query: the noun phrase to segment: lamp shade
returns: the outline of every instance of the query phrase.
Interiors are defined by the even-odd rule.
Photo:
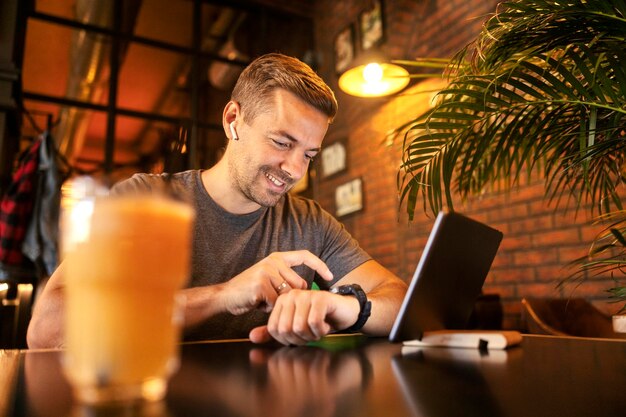
[[[349,69],[340,76],[338,83],[341,90],[350,95],[361,97],[379,97],[393,94],[402,90],[408,85],[410,80],[408,71],[404,68],[398,65],[387,63],[369,62]]]

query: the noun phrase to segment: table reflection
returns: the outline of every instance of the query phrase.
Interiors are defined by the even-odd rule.
[[[323,417],[343,414],[342,410],[350,410],[349,414],[354,415],[362,409],[363,392],[368,386],[372,376],[372,365],[367,355],[368,346],[360,346],[368,339],[355,337],[339,337],[303,347],[260,346],[245,342],[188,344],[182,346],[180,370],[170,380],[167,396],[163,402],[89,407],[73,402],[69,385],[63,375],[61,365],[62,353],[58,351],[30,353],[24,355],[23,370],[24,394],[18,397],[15,415],[44,417],[51,416],[89,417],[110,416],[164,417],[185,416],[268,416],[314,416]]]
[[[63,374],[61,365],[62,353],[58,351],[50,351],[48,352],[29,352],[24,355],[24,371],[25,397],[18,396],[14,415],[18,416],[23,415],[41,417],[55,416],[60,417],[149,417],[171,417],[164,401],[158,402],[138,402],[130,404],[114,404],[98,406],[81,405],[73,401],[70,386]]]
[[[319,346],[241,349],[237,344],[231,348],[222,346],[227,355],[220,352],[219,360],[210,360],[210,347],[204,346],[196,348],[189,346],[185,347],[181,369],[172,381],[167,399],[169,405],[183,415],[200,410],[206,415],[241,416],[316,416],[320,417],[338,415],[338,406],[354,409],[371,376],[371,364],[361,349],[341,349],[337,351]]]
[[[509,351],[493,350],[429,348],[404,347],[401,354],[392,358],[392,368],[407,402],[414,416],[479,416],[506,415],[505,409],[492,389],[490,376],[499,369],[505,370],[509,357],[514,358],[520,350],[515,348]]]

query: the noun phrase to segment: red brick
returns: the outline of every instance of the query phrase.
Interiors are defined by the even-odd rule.
[[[580,234],[578,228],[566,229],[550,230],[539,233],[535,233],[532,237],[533,244],[538,247],[549,246],[571,245],[580,242]]]
[[[536,277],[537,281],[542,281],[561,280],[565,278],[573,272],[564,265],[556,264],[557,265],[537,266],[535,267]]]
[[[375,251],[378,253],[385,254],[392,254],[396,255],[398,251],[398,247],[397,243],[393,242],[389,243],[383,244],[378,243],[375,247]]]
[[[531,265],[545,265],[551,263],[555,263],[557,260],[557,252],[555,248],[545,248],[547,249],[538,250],[518,251],[513,254],[513,263],[520,266]]]
[[[511,251],[523,249],[527,249],[532,247],[531,242],[531,234],[524,234],[526,235],[511,236],[505,235],[501,243],[499,250],[502,251]]]
[[[528,284],[518,285],[517,290],[517,296],[521,298],[523,297],[538,298],[546,298],[550,297],[555,298],[560,298],[562,294],[560,289],[557,287],[556,283],[534,283]]]
[[[535,216],[520,220],[515,220],[510,223],[510,229],[512,234],[519,234],[528,233],[534,231],[550,230],[553,226],[553,219],[551,215],[543,215],[539,216]]]
[[[391,229],[393,230],[388,230],[385,232],[381,233],[376,236],[376,241],[382,244],[392,242],[396,242],[396,235],[395,230]]]
[[[590,243],[604,235],[605,231],[605,226],[598,224],[599,225],[593,224],[581,224],[581,237],[584,242],[590,242]]]
[[[529,211],[531,215],[540,215],[544,214],[551,215],[555,212],[555,206],[550,204],[547,199],[536,199],[534,200],[528,200]]]
[[[513,254],[502,251],[497,253],[495,259],[493,260],[491,268],[494,269],[498,269],[504,267],[509,267],[512,265],[513,261]]]
[[[498,283],[513,282],[521,283],[525,281],[531,281],[535,279],[535,269],[531,267],[518,268],[519,267],[514,269],[508,268],[493,269],[490,271],[490,275],[494,281],[494,282]]]
[[[585,245],[578,245],[580,246],[567,247],[563,247],[558,249],[558,256],[560,261],[564,266],[572,262],[581,257],[587,256],[589,252],[589,247]]]

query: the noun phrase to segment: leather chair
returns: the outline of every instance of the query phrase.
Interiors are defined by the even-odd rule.
[[[560,299],[556,298],[523,298],[522,303],[522,321],[528,333],[561,336],[570,336],[603,338],[626,339],[626,334],[614,332],[611,318],[603,313],[586,300],[579,298]]]

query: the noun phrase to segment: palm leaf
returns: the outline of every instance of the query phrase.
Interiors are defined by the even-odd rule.
[[[424,198],[424,208],[436,212],[445,204],[452,209],[452,193],[467,197],[506,177],[508,187],[517,184],[522,173],[530,169],[542,169],[549,195],[560,205],[563,196],[572,195],[567,201],[579,206],[589,200],[601,212],[605,212],[620,201],[617,189],[623,184],[621,172],[626,126],[626,63],[623,45],[626,35],[625,2],[589,1],[520,0],[503,3],[473,45],[459,52],[447,68],[450,84],[439,95],[440,100],[433,110],[418,117],[405,136],[405,150],[399,183],[402,202],[408,195],[415,200],[420,193]],[[407,205],[410,219],[416,206],[416,200]],[[415,145],[420,142],[430,143],[426,149]],[[472,60],[466,58],[473,46]],[[427,60],[421,60],[415,65],[424,65]],[[441,66],[441,59],[432,63]],[[595,124],[589,123],[592,113]]]

